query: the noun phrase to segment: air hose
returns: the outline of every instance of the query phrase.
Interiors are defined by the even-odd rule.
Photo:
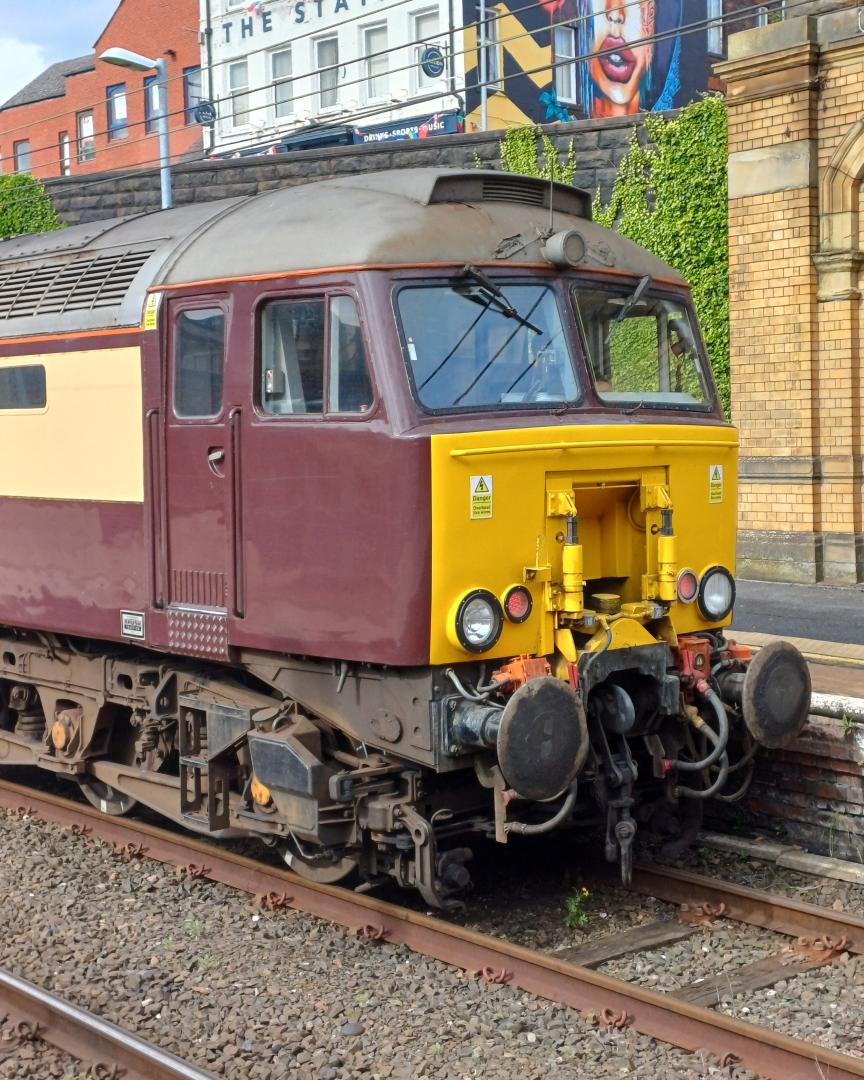
[[[541,823],[535,825],[518,822],[508,822],[503,826],[506,834],[528,835],[532,836],[547,833],[553,830],[565,820],[572,810],[577,799],[578,781],[574,778],[567,790],[567,794],[561,807],[554,816]]]
[[[712,707],[717,718],[718,728],[716,733],[697,713],[690,717],[690,721],[696,729],[704,734],[713,745],[711,752],[703,760],[694,762],[677,760],[675,764],[678,772],[698,772],[716,763],[725,752],[728,743],[729,725],[725,707],[717,694],[708,687],[701,695]]]

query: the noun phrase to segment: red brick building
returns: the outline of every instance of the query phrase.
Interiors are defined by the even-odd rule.
[[[155,164],[159,160],[156,121],[155,73],[133,71],[99,61],[98,56],[109,47],[122,47],[153,59],[164,57],[167,63],[170,148],[174,161],[201,145],[201,129],[191,114],[201,95],[198,0],[121,0],[89,55],[55,63],[0,107],[0,172],[25,171],[42,178],[115,170]]]

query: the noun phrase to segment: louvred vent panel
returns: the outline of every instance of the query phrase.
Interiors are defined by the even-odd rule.
[[[5,273],[0,267],[0,320],[120,306],[126,296],[136,276],[156,248],[149,248],[121,253],[113,252],[55,265],[13,269]]]

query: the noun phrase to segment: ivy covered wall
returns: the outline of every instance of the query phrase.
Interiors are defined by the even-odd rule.
[[[688,106],[674,119],[649,116],[644,119],[649,145],[641,145],[634,132],[628,153],[622,161],[609,203],[594,199],[594,218],[601,224],[613,228],[670,264],[692,284],[694,302],[714,374],[727,416],[730,408],[727,168],[727,119],[725,102],[717,96],[707,96]]]
[[[0,175],[0,239],[6,239],[17,235],[52,231],[62,226],[41,182],[26,174]]]

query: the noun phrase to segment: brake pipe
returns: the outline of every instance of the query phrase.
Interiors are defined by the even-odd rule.
[[[539,824],[530,824],[519,822],[507,822],[504,826],[505,834],[532,836],[547,833],[553,830],[569,816],[576,802],[578,790],[578,780],[574,779],[569,786],[566,796],[561,806],[554,816]]]
[[[694,728],[704,734],[713,744],[713,748],[707,757],[700,761],[695,762],[676,760],[675,765],[679,771],[688,772],[694,772],[701,771],[718,761],[725,753],[728,741],[729,725],[725,707],[716,693],[710,687],[702,691],[701,697],[711,705],[717,718],[718,724],[717,733],[712,729],[695,710],[688,716],[688,720]],[[728,760],[725,768],[728,772]]]

